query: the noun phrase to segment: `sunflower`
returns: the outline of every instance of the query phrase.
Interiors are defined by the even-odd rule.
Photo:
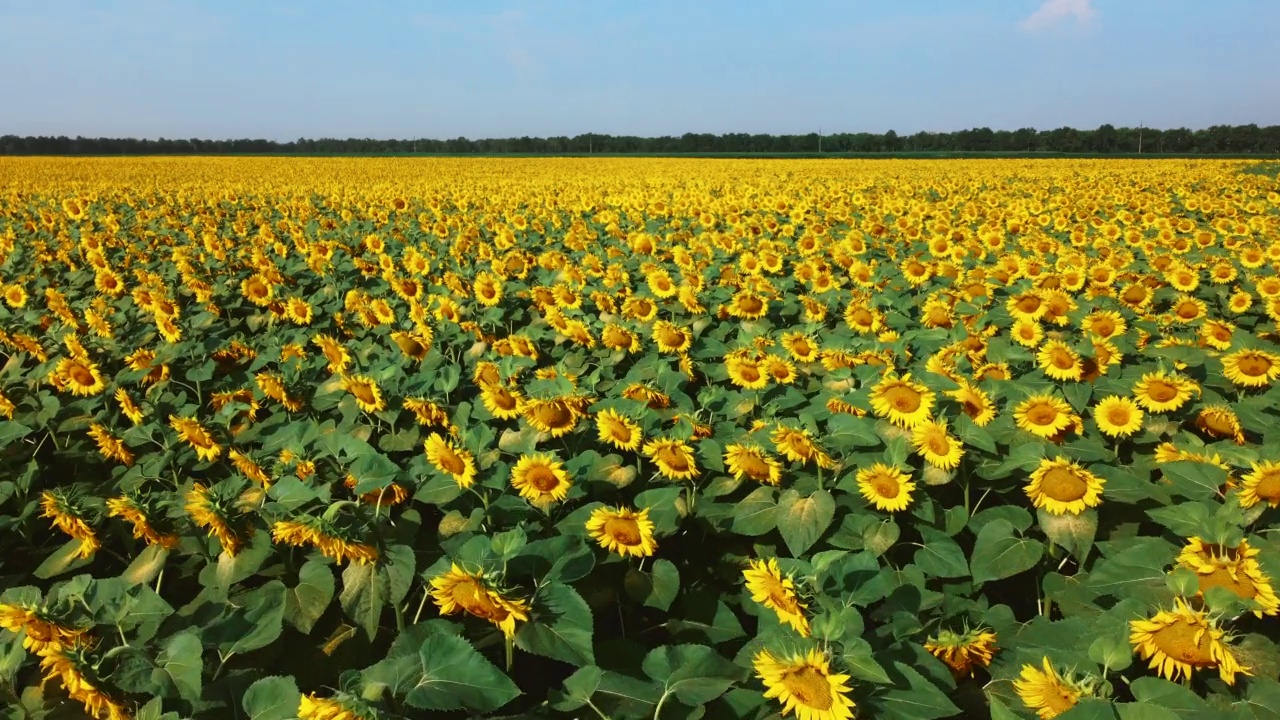
[[[541,432],[549,433],[553,438],[565,436],[575,428],[582,414],[582,399],[567,396],[548,399],[526,399],[522,404],[521,411],[524,418],[530,425]]]
[[[1090,334],[1102,339],[1108,339],[1123,335],[1126,329],[1126,323],[1123,317],[1119,312],[1107,310],[1095,310],[1083,319],[1081,323],[1081,328]]]
[[[652,330],[652,337],[657,345],[660,352],[671,354],[683,353],[689,349],[692,341],[692,333],[688,328],[684,328],[670,322],[661,320],[654,323]]]
[[[1088,684],[1077,681],[1069,675],[1064,677],[1058,673],[1046,656],[1042,660],[1042,670],[1030,665],[1023,665],[1019,679],[1014,682],[1014,688],[1025,706],[1035,711],[1041,720],[1048,720],[1066,712],[1074,707],[1081,698],[1092,695],[1092,689]]]
[[[328,363],[327,370],[332,374],[343,374],[351,361],[351,355],[344,345],[336,339],[326,334],[318,334],[312,338],[311,342],[320,348],[322,354]]]
[[[763,363],[766,374],[776,383],[780,385],[792,384],[796,379],[796,370],[794,365],[784,357],[774,354],[769,354],[764,357]]]
[[[765,698],[778,699],[783,708],[781,714],[786,716],[794,712],[797,720],[852,720],[855,704],[847,695],[851,689],[848,675],[832,673],[826,656],[814,648],[803,655],[776,657],[766,650],[762,650],[754,656],[753,663],[756,674],[766,686]]]
[[[201,461],[212,462],[218,459],[222,452],[222,448],[216,441],[210,432],[194,417],[181,417],[170,414],[169,419],[170,426],[178,433],[180,439],[192,447]]]
[[[682,440],[667,438],[657,438],[644,444],[642,452],[657,465],[660,474],[671,480],[691,479],[698,476],[699,472],[692,448]]]
[[[471,452],[464,448],[457,447],[438,433],[433,432],[424,442],[424,450],[428,459],[437,470],[451,477],[460,487],[465,489],[470,487],[474,484],[477,472],[475,462]]]
[[[482,573],[468,573],[453,562],[449,571],[431,579],[431,596],[443,616],[463,612],[487,621],[499,628],[507,638],[514,638],[517,623],[527,621],[529,608],[526,601],[510,596],[491,586],[490,581]]]
[[[658,410],[668,408],[671,403],[669,396],[659,390],[654,389],[640,383],[632,383],[623,390],[622,397],[633,400],[644,402],[649,409]]]
[[[312,322],[313,316],[313,309],[309,302],[302,298],[294,296],[288,299],[285,305],[285,316],[292,322],[299,325],[308,325]]]
[[[935,400],[933,392],[921,384],[912,382],[910,373],[899,378],[889,372],[872,388],[870,398],[873,410],[880,417],[889,419],[893,424],[906,428],[912,428],[930,419],[930,412]]]
[[[520,495],[536,506],[545,510],[553,503],[564,500],[572,484],[562,464],[554,455],[547,453],[536,453],[531,455],[523,455],[511,470],[511,483]]]
[[[417,330],[412,332],[404,331],[396,331],[391,334],[391,338],[405,357],[419,362],[423,361],[432,348],[433,338],[430,333]]]
[[[268,307],[274,298],[274,288],[271,282],[259,272],[241,281],[240,288],[242,295],[252,303],[260,307]]]
[[[101,543],[95,532],[86,519],[86,514],[73,499],[59,491],[46,490],[41,493],[41,516],[52,520],[54,527],[79,542],[78,557],[82,559],[90,559],[100,547]]]
[[[625,507],[601,507],[593,510],[585,525],[588,534],[605,550],[616,553],[624,557],[637,557],[642,558],[650,556],[655,552],[657,546],[654,537],[654,524],[649,518],[649,508],[643,508],[637,512]]]
[[[1069,405],[1058,397],[1048,394],[1037,394],[1028,397],[1015,408],[1015,419],[1018,427],[1039,437],[1051,438],[1073,426],[1077,420]]]
[[[633,451],[639,447],[642,441],[642,432],[640,427],[631,419],[612,409],[605,409],[596,414],[595,419],[599,439],[619,449]]]
[[[1094,418],[1100,430],[1105,434],[1114,438],[1127,437],[1141,430],[1144,416],[1142,411],[1132,399],[1115,395],[1111,395],[1098,402],[1093,411]]]
[[[371,720],[377,717],[376,712],[367,714],[360,708],[361,702],[354,697],[340,692],[332,698],[320,698],[313,693],[301,695],[296,716],[299,720]]]
[[[369,413],[379,412],[385,409],[386,405],[380,389],[375,381],[371,377],[360,375],[344,375],[341,380],[343,389],[354,397],[356,404],[362,412]]]
[[[1006,304],[1006,308],[1010,315],[1016,319],[1024,319],[1038,322],[1048,310],[1048,305],[1043,300],[1039,292],[1034,290],[1021,293],[1010,297]]]
[[[1241,479],[1239,498],[1240,505],[1244,508],[1250,508],[1261,502],[1265,502],[1273,508],[1280,507],[1280,463],[1268,461],[1252,463],[1250,472]]]
[[[271,479],[258,463],[253,460],[250,456],[234,448],[229,448],[229,459],[239,473],[263,486],[264,490],[270,489]]]
[[[321,554],[339,564],[349,560],[364,565],[372,564],[378,560],[379,554],[376,547],[349,537],[324,519],[307,516],[303,516],[296,520],[280,520],[273,523],[271,531],[273,541],[296,547],[310,546],[320,550]]]
[[[126,448],[122,440],[109,431],[106,427],[95,422],[90,424],[88,434],[96,443],[99,454],[106,459],[114,460],[126,466],[132,466],[134,459],[133,453]]]
[[[1225,405],[1211,405],[1202,408],[1195,419],[1195,426],[1211,437],[1220,438],[1229,438],[1239,445],[1243,445],[1247,442],[1238,417],[1231,408]]]
[[[15,633],[22,633],[22,647],[43,655],[48,650],[61,647],[74,647],[84,642],[84,630],[72,627],[63,623],[41,606],[0,604],[0,627]]]
[[[2,416],[9,420],[12,420],[17,409],[16,404],[2,392],[0,392],[0,416]]]
[[[206,530],[217,538],[224,552],[230,557],[234,557],[243,546],[244,541],[231,526],[228,512],[222,499],[217,497],[210,489],[196,482],[186,496],[185,510],[191,517],[196,526]]]
[[[907,508],[911,501],[911,494],[916,487],[908,475],[904,473],[897,467],[879,463],[875,463],[869,467],[860,469],[856,474],[856,482],[862,495],[879,510],[891,512],[901,511]]]
[[[994,404],[987,393],[977,386],[962,380],[957,389],[946,391],[946,395],[960,404],[962,412],[969,417],[976,426],[983,427],[990,423],[994,418],[996,413]]]
[[[1144,409],[1153,413],[1175,411],[1182,407],[1191,397],[1196,388],[1193,381],[1161,371],[1150,373],[1144,373],[1141,378],[1133,387],[1133,394],[1136,401]]]
[[[1256,602],[1260,608],[1254,612],[1258,617],[1280,614],[1280,601],[1269,579],[1255,558],[1259,553],[1258,549],[1249,546],[1247,539],[1242,539],[1236,547],[1228,548],[1207,542],[1199,537],[1192,537],[1177,558],[1177,564],[1197,573],[1199,590],[1201,594],[1214,587],[1224,587],[1242,599]]]
[[[28,299],[28,295],[25,289],[21,285],[15,284],[9,284],[3,288],[3,297],[7,305],[14,309],[19,309],[24,307]]]
[[[761,295],[751,290],[744,288],[735,293],[730,300],[727,309],[728,313],[734,317],[745,320],[755,320],[765,316],[769,311],[769,300]]]
[[[1029,348],[1037,347],[1045,337],[1043,329],[1038,321],[1026,318],[1020,318],[1013,323],[1010,332],[1012,339],[1020,345]]]
[[[103,690],[95,669],[97,665],[86,655],[87,649],[83,646],[59,646],[49,647],[41,656],[40,668],[44,673],[45,682],[58,680],[70,698],[82,704],[86,715],[101,720],[127,720],[132,716],[129,707],[115,700]]]
[[[802,611],[808,607],[797,596],[793,579],[789,576],[782,576],[776,557],[765,560],[750,560],[748,568],[743,573],[747,589],[751,594],[752,600],[775,612],[781,622],[791,627],[803,637],[809,637],[810,633],[809,621]]]
[[[1242,349],[1221,357],[1225,375],[1234,384],[1245,387],[1254,388],[1267,386],[1280,376],[1280,356],[1266,351],[1246,349]]]
[[[829,469],[836,467],[836,462],[816,444],[807,430],[784,424],[777,424],[769,437],[775,445],[778,452],[792,462],[802,463],[815,462],[820,468]]]
[[[1079,354],[1063,341],[1059,340],[1049,340],[1039,351],[1037,355],[1037,362],[1041,370],[1050,378],[1061,381],[1077,381],[1081,380],[1084,368]]]
[[[744,389],[757,390],[765,388],[768,384],[769,376],[761,367],[759,362],[751,358],[738,355],[732,355],[724,358],[724,364],[730,380],[733,384]]]
[[[808,363],[816,361],[819,356],[820,349],[814,340],[806,334],[798,332],[786,332],[781,337],[781,345],[796,362]]]
[[[476,275],[473,286],[476,301],[485,307],[494,307],[501,302],[503,295],[503,284],[501,279],[492,273],[482,272]]]
[[[959,464],[964,452],[962,443],[949,435],[948,424],[944,421],[926,421],[916,426],[912,431],[911,441],[913,446],[928,464],[943,470],[955,469]]]
[[[762,448],[756,445],[730,444],[725,447],[724,462],[730,473],[738,480],[749,478],[758,482],[777,485],[781,482],[781,463]]]
[[[75,395],[88,397],[99,394],[105,389],[105,383],[98,366],[86,357],[64,358],[59,361],[54,371],[57,378],[61,380],[63,385]]]
[[[601,334],[600,342],[606,347],[615,350],[631,353],[637,353],[641,351],[642,347],[639,336],[635,333],[615,323],[607,323]]]
[[[978,628],[959,633],[948,630],[943,630],[928,639],[925,644],[925,650],[944,662],[952,671],[955,677],[972,677],[975,668],[989,666],[995,651],[996,633],[988,629]]]
[[[1072,461],[1062,457],[1052,460],[1042,459],[1037,469],[1030,474],[1030,482],[1023,488],[1034,507],[1043,509],[1053,515],[1078,514],[1088,508],[1099,506],[1105,481]]]
[[[521,412],[520,406],[524,399],[517,389],[501,384],[486,384],[481,387],[480,394],[483,405],[494,417],[500,420],[509,420],[520,416]]]
[[[1192,609],[1183,598],[1175,598],[1172,610],[1160,610],[1152,618],[1130,621],[1130,642],[1141,658],[1149,661],[1149,667],[1173,682],[1182,677],[1191,678],[1196,669],[1217,670],[1220,678],[1229,685],[1234,685],[1236,673],[1251,675],[1250,669],[1241,665],[1232,652],[1226,632],[1203,611]]]

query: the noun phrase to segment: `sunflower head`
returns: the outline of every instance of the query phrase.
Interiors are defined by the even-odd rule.
[[[777,700],[782,706],[782,715],[794,714],[803,720],[852,720],[855,705],[850,696],[849,675],[833,673],[826,655],[814,649],[802,654],[778,657],[765,649],[754,655],[753,664],[757,677],[761,679],[766,688],[765,697]]]

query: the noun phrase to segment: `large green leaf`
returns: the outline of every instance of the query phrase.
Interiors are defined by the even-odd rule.
[[[764,535],[777,527],[778,517],[778,505],[775,499],[774,488],[762,486],[753,491],[737,505],[734,511],[732,527],[733,532],[750,536]]]
[[[914,562],[923,572],[934,577],[945,578],[966,577],[969,573],[969,564],[964,552],[956,542],[945,533],[926,526],[920,528],[922,539],[922,547],[917,550],[914,557]]]
[[[1044,552],[1044,545],[1038,541],[1017,536],[1013,525],[1001,518],[985,524],[978,534],[970,561],[971,574],[976,584],[1010,577],[1030,569],[1038,563]]]
[[[300,695],[293,677],[270,676],[260,679],[249,686],[240,702],[249,720],[289,720],[295,717],[300,704]]]
[[[574,589],[567,585],[552,583],[542,588],[537,594],[534,614],[529,621],[521,625],[515,637],[516,646],[528,652],[562,661],[579,667],[593,665],[595,661],[593,645],[593,622],[591,610]]]
[[[405,702],[412,707],[425,710],[470,710],[480,712],[488,712],[498,709],[520,695],[520,690],[508,677],[475,650],[467,640],[456,636],[437,634],[426,639],[419,651],[421,676],[405,696]]]
[[[777,504],[777,527],[793,557],[799,557],[808,550],[829,527],[834,517],[835,503],[830,493],[824,490],[818,490],[807,497],[802,497],[796,490],[789,489],[782,494]]]
[[[202,659],[203,647],[199,636],[190,631],[185,631],[170,638],[156,660],[156,668],[152,674],[152,682],[162,687],[172,687],[178,697],[193,703],[200,699],[202,691],[202,680],[203,664]]]
[[[333,599],[336,584],[332,569],[328,564],[310,559],[299,569],[297,585],[288,590],[283,618],[303,634],[310,633],[316,622],[325,611]]]
[[[642,666],[645,674],[663,686],[663,698],[671,694],[688,706],[697,707],[717,698],[745,674],[743,670],[708,647],[700,645],[680,645],[655,648],[646,655]]]

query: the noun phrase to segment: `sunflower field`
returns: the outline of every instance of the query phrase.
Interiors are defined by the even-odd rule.
[[[0,690],[8,718],[327,720],[470,718],[909,720],[961,717],[1146,720],[1280,718],[1280,258],[1280,183],[1238,161],[961,160],[5,158],[0,166]]]

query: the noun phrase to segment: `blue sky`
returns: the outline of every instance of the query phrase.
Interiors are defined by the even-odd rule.
[[[362,2],[101,0],[94,2],[0,0],[0,134],[218,138],[540,136],[592,132],[649,135],[734,132],[942,131],[984,126],[995,128],[1122,125],[1205,127],[1214,123],[1280,124],[1280,73],[1276,73],[1280,4],[1274,0],[676,0]]]

